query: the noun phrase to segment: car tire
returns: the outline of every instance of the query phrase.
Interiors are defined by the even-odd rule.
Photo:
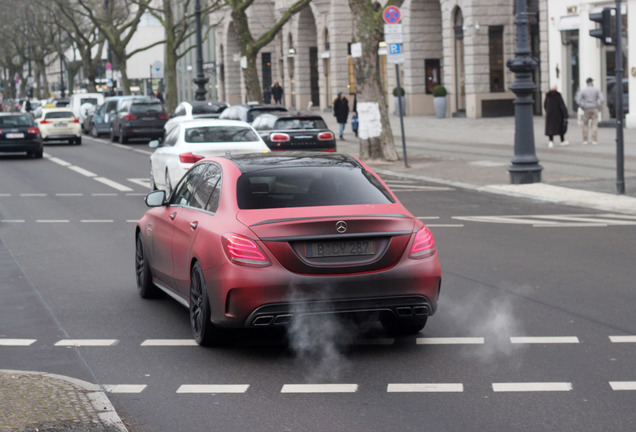
[[[137,289],[140,297],[148,299],[156,297],[159,292],[159,290],[153,283],[149,264],[143,243],[141,233],[138,233],[136,239],[135,265]]]
[[[74,139],[74,144],[77,145],[81,145],[82,143],[82,139],[81,137]]]
[[[33,153],[33,157],[36,159],[40,159],[43,158],[43,149],[39,149]]]
[[[391,315],[382,317],[381,318],[381,324],[387,333],[392,336],[404,336],[413,335],[419,332],[425,327],[428,316],[418,317],[401,318]]]
[[[119,137],[118,135],[119,141],[119,143],[124,144],[128,143],[128,139],[125,135],[123,131],[124,130],[120,130]]]
[[[192,333],[195,340],[200,346],[214,346],[227,345],[232,342],[230,330],[224,329],[220,329],[211,322],[211,308],[205,282],[200,264],[196,262],[191,271],[189,308]]]
[[[92,125],[90,129],[90,135],[95,138],[98,138],[99,136],[95,125]]]
[[[109,132],[111,142],[115,142],[117,141],[117,137],[114,133],[114,129],[111,125]]]

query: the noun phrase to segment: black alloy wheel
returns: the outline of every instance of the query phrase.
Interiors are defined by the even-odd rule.
[[[136,239],[135,265],[137,289],[141,298],[155,298],[159,291],[157,287],[153,283],[148,260],[144,248],[141,233],[138,233]]]
[[[119,139],[119,143],[124,144],[128,143],[128,139],[125,135],[123,130],[121,129],[120,128]]]
[[[223,330],[215,326],[211,321],[211,310],[204,278],[200,264],[196,262],[191,270],[190,293],[189,307],[191,328],[194,339],[200,346],[213,346],[226,345],[231,342],[230,334],[229,330]]]

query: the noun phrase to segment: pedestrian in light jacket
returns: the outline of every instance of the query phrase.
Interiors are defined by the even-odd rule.
[[[591,132],[592,144],[597,145],[598,123],[598,113],[604,102],[604,98],[602,92],[593,85],[593,79],[589,77],[586,81],[587,86],[581,90],[576,99],[578,106],[584,111],[582,132],[583,134],[583,145],[587,145],[588,141],[589,124],[591,121]]]
[[[555,135],[560,136],[561,144],[562,146],[570,144],[565,139],[565,134],[567,130],[568,120],[568,111],[561,94],[557,91],[557,87],[554,85],[546,95],[544,103],[544,107],[546,115],[545,120],[545,133],[549,138],[548,147],[553,148],[553,139]]]

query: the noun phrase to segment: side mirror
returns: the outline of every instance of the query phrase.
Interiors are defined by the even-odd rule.
[[[163,205],[166,199],[166,192],[163,190],[158,190],[150,193],[145,197],[145,202],[148,207],[158,207]]]
[[[151,140],[148,145],[149,145],[150,148],[155,149],[159,147],[160,147],[160,142],[157,140]]]

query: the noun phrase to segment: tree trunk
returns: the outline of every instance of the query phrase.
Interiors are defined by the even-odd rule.
[[[177,63],[176,42],[174,33],[170,31],[174,26],[174,17],[172,11],[171,0],[164,0],[163,6],[164,18],[164,28],[166,28],[165,61],[164,71],[165,71],[166,86],[164,95],[167,112],[174,112],[178,102],[177,99],[178,94],[177,83]]]
[[[362,43],[362,57],[355,59],[354,68],[356,81],[357,107],[359,120],[360,158],[364,160],[373,160],[398,161],[399,157],[396,151],[388,113],[388,108],[380,74],[379,63],[378,46],[383,37],[382,9],[376,10],[374,3],[370,0],[349,0],[353,19],[355,39]],[[402,0],[394,0],[386,4],[401,5]]]
[[[243,74],[245,82],[248,101],[258,102],[262,104],[264,100],[263,92],[257,70],[257,53],[250,53],[247,57],[247,68],[243,70]]]

